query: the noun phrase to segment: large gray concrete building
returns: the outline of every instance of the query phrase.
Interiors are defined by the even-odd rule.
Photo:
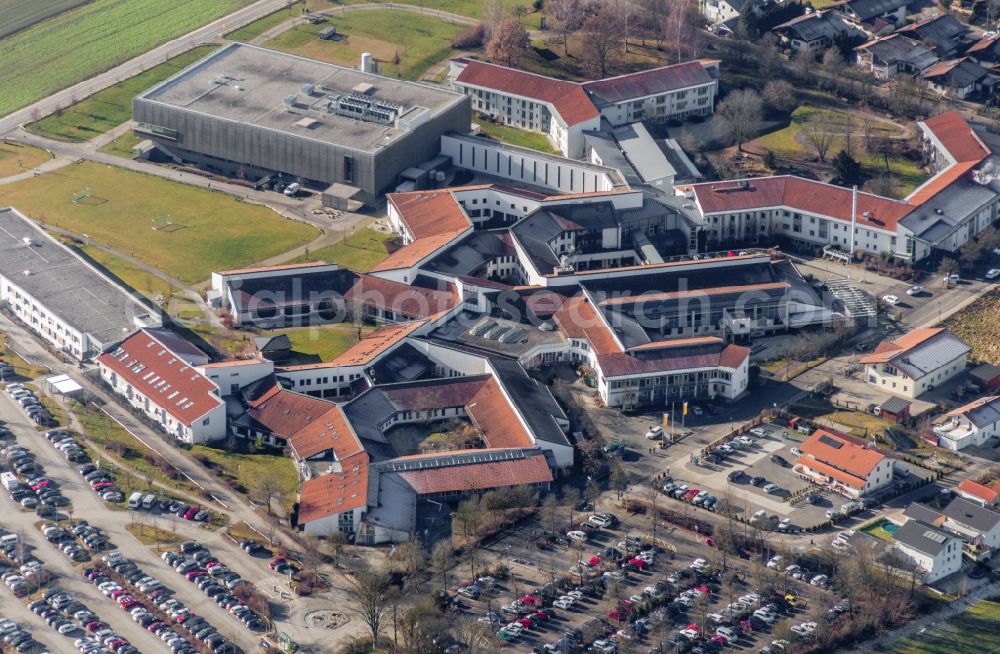
[[[396,184],[402,171],[438,155],[441,134],[450,131],[468,132],[471,122],[470,100],[461,94],[413,82],[400,80],[241,43],[234,43],[224,47],[133,99],[135,133],[152,140],[163,150],[180,159],[254,180],[278,173],[323,187],[336,186],[338,193],[369,203]]]

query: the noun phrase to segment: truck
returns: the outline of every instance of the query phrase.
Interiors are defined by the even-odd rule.
[[[7,472],[0,473],[0,482],[7,491],[12,491],[18,487],[20,483],[15,474],[9,471]]]
[[[129,496],[127,505],[128,509],[138,509],[142,504],[143,496],[143,492],[134,492]]]

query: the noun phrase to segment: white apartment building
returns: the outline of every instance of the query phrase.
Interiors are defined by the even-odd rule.
[[[893,341],[883,341],[874,352],[862,358],[861,363],[865,365],[866,382],[892,395],[913,399],[943,383],[965,370],[967,356],[971,348],[948,330],[941,328],[917,329]]]
[[[917,573],[923,584],[931,584],[961,570],[963,560],[962,551],[962,541],[953,534],[915,519],[910,519],[895,532],[894,541],[897,551],[906,556],[915,567]]]

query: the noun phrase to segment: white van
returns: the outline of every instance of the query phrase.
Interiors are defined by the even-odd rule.
[[[570,539],[579,542],[585,542],[587,539],[587,534],[582,531],[577,531],[575,530],[567,532],[566,536]]]
[[[15,474],[9,471],[7,472],[0,473],[0,482],[6,490],[11,491],[19,486],[19,482]]]
[[[138,491],[133,493],[129,497],[127,505],[128,509],[137,509],[141,506],[143,499],[143,493]]]
[[[286,187],[283,192],[286,196],[290,197],[294,197],[298,194],[301,189],[301,185],[297,182],[293,182]]]
[[[11,546],[16,546],[19,540],[18,534],[6,534],[0,537],[0,548],[6,549]]]
[[[147,494],[142,501],[142,508],[146,510],[150,510],[153,506],[156,501],[156,496],[153,494]]]

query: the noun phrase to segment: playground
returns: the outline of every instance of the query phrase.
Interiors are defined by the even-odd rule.
[[[72,232],[89,241],[112,247],[190,285],[206,281],[213,270],[245,266],[303,245],[318,236],[316,228],[284,219],[265,207],[242,202],[222,194],[140,173],[94,163],[80,163],[15,183],[0,187],[0,206],[13,206],[38,221]]]

